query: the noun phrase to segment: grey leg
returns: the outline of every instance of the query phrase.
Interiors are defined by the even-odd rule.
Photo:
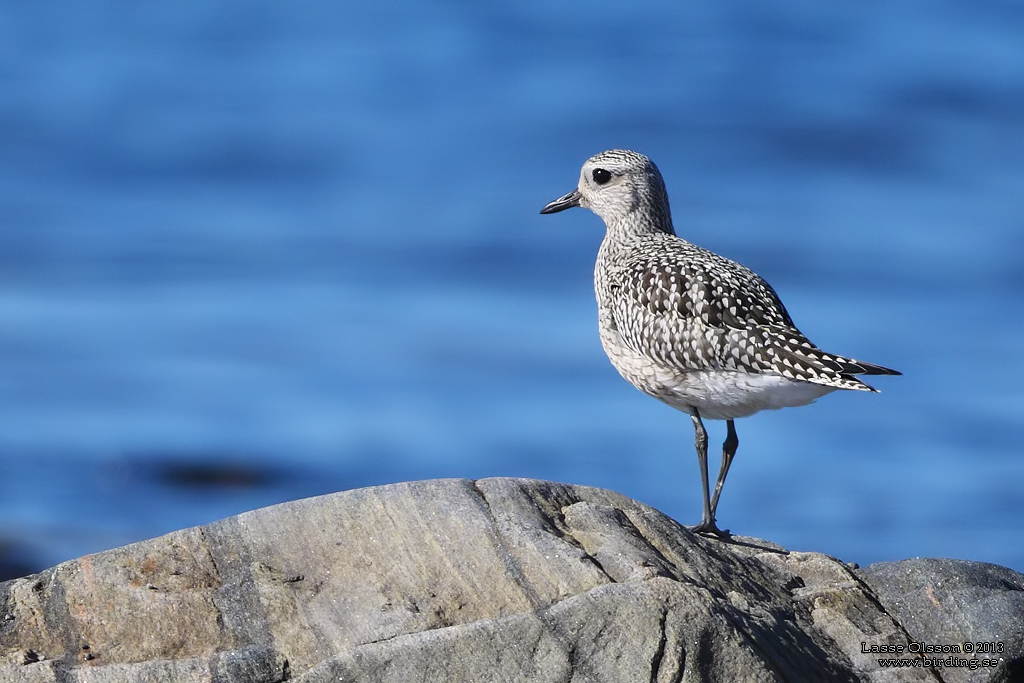
[[[710,533],[720,536],[725,536],[728,532],[723,532],[716,526],[713,508],[710,498],[707,455],[707,434],[697,409],[693,408],[691,416],[695,432],[695,445],[700,467],[703,498],[703,512],[701,522],[692,529],[699,533]]]
[[[716,483],[714,493],[710,503],[712,516],[716,515],[720,495],[726,478],[738,446],[738,437],[735,430],[734,421],[730,419],[727,422],[727,436],[723,446],[723,454],[720,469]]]

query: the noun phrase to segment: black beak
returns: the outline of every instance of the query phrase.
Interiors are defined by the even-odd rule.
[[[549,214],[559,212],[570,208],[579,207],[581,196],[579,190],[577,189],[549,203],[542,208],[540,214]]]

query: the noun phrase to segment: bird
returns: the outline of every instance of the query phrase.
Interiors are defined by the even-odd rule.
[[[878,391],[856,375],[901,375],[897,370],[821,351],[798,330],[775,290],[751,269],[675,235],[666,187],[659,169],[647,156],[630,150],[614,149],[597,154],[584,162],[576,189],[542,207],[541,214],[551,214],[575,207],[588,208],[605,222],[606,231],[597,255],[594,278],[600,342],[612,365],[633,387],[691,416],[702,482],[702,519],[691,531],[727,539],[731,532],[718,528],[716,513],[721,493],[739,443],[733,420],[763,411],[806,405],[835,390]],[[702,419],[726,420],[727,432],[713,495],[709,486],[706,431]]]

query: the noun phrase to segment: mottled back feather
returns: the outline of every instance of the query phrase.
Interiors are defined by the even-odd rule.
[[[890,369],[823,352],[799,331],[773,288],[755,273],[740,264],[696,246],[672,234],[659,232],[633,240],[627,249],[608,249],[604,278],[598,273],[598,291],[604,290],[618,331],[630,348],[678,371],[714,369],[738,370],[754,374],[771,373],[837,388],[874,390],[853,376],[857,374],[899,374]]]

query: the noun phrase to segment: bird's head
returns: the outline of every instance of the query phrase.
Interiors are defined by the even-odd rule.
[[[590,209],[604,220],[609,229],[621,224],[648,223],[657,231],[672,232],[669,206],[664,182],[656,165],[647,156],[628,150],[610,150],[598,154],[587,160],[582,167],[577,189],[549,203],[541,210],[542,214],[554,213],[577,206]]]

